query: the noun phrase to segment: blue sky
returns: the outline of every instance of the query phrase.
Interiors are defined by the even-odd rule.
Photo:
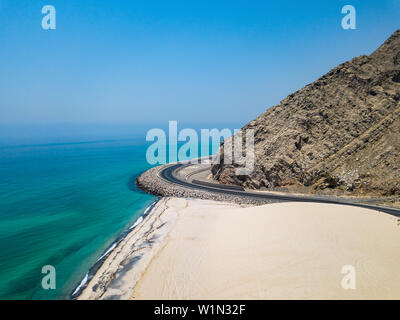
[[[369,54],[400,26],[400,0],[360,1],[295,1],[291,0],[275,1],[206,1],[53,0],[0,0],[0,125],[4,128],[17,125],[50,126],[86,126],[115,127],[165,124],[170,120],[199,125],[232,124],[243,125],[296,90],[313,81],[338,64],[361,54]],[[347,4],[355,5],[357,12],[357,30],[343,30],[341,26],[341,8]],[[41,27],[41,8],[49,3],[56,8],[57,29],[45,31]]]

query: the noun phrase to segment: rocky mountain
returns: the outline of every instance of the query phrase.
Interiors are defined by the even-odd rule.
[[[241,129],[255,129],[255,167],[252,174],[245,176],[235,176],[235,164],[224,164],[223,152],[224,142],[220,147],[221,162],[212,167],[212,177],[220,183],[239,185],[252,189],[267,189],[279,187],[306,187],[316,192],[333,189],[358,195],[400,196],[400,30],[398,30],[377,50],[369,56],[363,55],[355,58],[338,66],[311,84],[285,98],[279,105],[270,108],[260,116]]]

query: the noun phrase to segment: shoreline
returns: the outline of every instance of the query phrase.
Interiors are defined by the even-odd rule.
[[[81,282],[74,290],[70,299],[77,300],[130,300],[136,285],[140,280],[153,259],[166,244],[169,233],[174,226],[179,212],[187,207],[186,201],[202,201],[223,207],[227,206],[238,208],[242,208],[247,207],[244,205],[232,204],[226,202],[207,200],[175,198],[173,197],[161,197],[156,200],[145,210],[143,215],[108,248],[90,269]]]
[[[91,278],[86,280],[86,285],[73,295],[75,300],[119,300],[129,299],[134,285],[139,279],[152,258],[162,246],[176,216],[173,212],[168,212],[168,208],[167,203],[169,198],[160,198],[146,209],[147,214],[140,217],[130,229],[125,232],[125,236],[112,248],[111,246],[107,255],[97,267],[93,273]]]
[[[190,299],[206,300],[223,299],[365,299],[400,298],[400,275],[396,272],[400,266],[400,259],[391,253],[400,250],[400,235],[396,217],[367,209],[340,205],[305,203],[278,203],[252,207],[218,201],[170,197],[159,199],[148,213],[109,254],[77,299],[82,300],[142,299],[161,300]],[[344,290],[341,286],[341,281],[344,276],[341,271],[344,265],[354,265],[357,271],[357,290]]]
[[[90,268],[83,278],[79,283],[72,291],[69,297],[70,300],[77,300],[82,293],[87,287],[93,278],[109,256],[128,235],[140,224],[157,204],[161,199],[159,197],[151,203],[131,226],[120,234],[116,239],[108,248],[104,250],[102,254]]]
[[[304,215],[298,222],[302,229],[302,222],[309,219],[307,213],[308,207],[312,212],[316,208],[336,213],[332,216],[334,223],[342,227],[340,220],[348,217],[341,217],[343,211],[356,216],[360,224],[364,223],[364,218],[360,219],[360,213],[372,214],[376,217],[382,215],[376,211],[365,208],[356,207],[340,204],[270,201],[250,201],[239,196],[222,195],[206,191],[188,189],[162,180],[159,176],[160,171],[166,166],[159,166],[150,169],[136,179],[136,183],[139,188],[158,197],[144,212],[131,227],[113,242],[90,269],[81,282],[71,294],[71,298],[80,300],[117,299],[155,299],[150,293],[154,292],[154,296],[163,299],[183,298],[170,293],[161,297],[157,291],[160,286],[164,286],[163,279],[159,279],[158,283],[147,284],[152,290],[145,289],[137,291],[137,285],[141,283],[150,268],[163,252],[164,248],[171,244],[170,233],[178,239],[181,235],[174,233],[184,218],[181,212],[189,215],[202,210],[207,210],[207,214],[202,217],[209,222],[203,226],[203,232],[208,233],[209,229],[215,228],[216,219],[209,221],[208,215],[215,217],[219,216],[223,211],[226,216],[217,219],[224,219],[232,213],[241,210],[243,216],[253,213],[247,219],[255,219],[254,231],[258,230],[257,223],[262,225],[265,217],[261,216],[254,218],[254,212],[275,210],[275,214],[281,215],[282,208],[289,207],[295,216],[299,210]],[[180,257],[175,257],[174,252],[170,252],[170,257],[165,258],[167,266],[172,259],[179,261]],[[229,219],[224,224],[219,226],[221,234],[225,232],[227,226],[231,227]],[[191,232],[197,232],[197,225],[188,225],[187,229]],[[158,276],[159,271],[167,267],[159,265],[159,270],[152,273],[154,278]],[[184,237],[176,247],[185,246],[186,242]],[[208,296],[200,296],[196,294],[191,298],[208,299]],[[257,241],[264,241],[265,235],[259,234]],[[181,255],[188,255],[190,260],[195,258],[185,251]],[[189,271],[181,269],[182,273],[190,272],[190,268],[197,269],[190,265]],[[237,299],[246,299],[247,295],[235,297]],[[202,235],[196,237],[188,236],[187,238],[195,240]],[[214,254],[213,260],[218,260],[218,255]],[[320,220],[321,216],[316,214],[315,219]],[[326,228],[323,222],[318,228]],[[249,223],[245,220],[240,223],[245,225]],[[174,274],[175,269],[171,269],[169,273]],[[224,241],[217,237],[214,241]],[[378,218],[379,223],[386,219]],[[280,233],[285,234],[285,230],[281,229]],[[293,257],[299,252],[292,252]],[[283,217],[287,214],[284,208]],[[224,297],[216,296],[216,298],[224,299]],[[143,296],[140,292],[147,292]],[[245,261],[247,256],[243,253]],[[309,220],[310,224],[316,223]],[[185,260],[179,263],[185,264]],[[222,251],[229,249],[225,247]],[[390,219],[395,219],[392,215]],[[175,279],[169,280],[175,282]]]

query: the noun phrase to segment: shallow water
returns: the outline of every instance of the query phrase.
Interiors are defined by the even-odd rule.
[[[128,229],[140,216],[155,198],[138,190],[134,183],[134,178],[150,167],[145,160],[146,145],[138,140],[117,141],[11,147],[0,147],[0,299],[61,299],[68,298],[73,290],[81,281],[90,268],[123,231]],[[56,269],[56,290],[44,290],[40,284],[44,275],[41,271],[44,265],[53,265]]]

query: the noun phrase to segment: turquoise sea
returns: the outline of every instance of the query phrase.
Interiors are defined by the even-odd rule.
[[[138,190],[134,183],[134,178],[150,167],[145,158],[146,146],[141,139],[53,144],[28,146],[12,146],[0,148],[0,299],[66,299],[98,259],[123,232],[129,228],[156,198]],[[53,265],[56,270],[56,290],[42,290],[41,281],[44,276],[41,272],[44,265]]]

